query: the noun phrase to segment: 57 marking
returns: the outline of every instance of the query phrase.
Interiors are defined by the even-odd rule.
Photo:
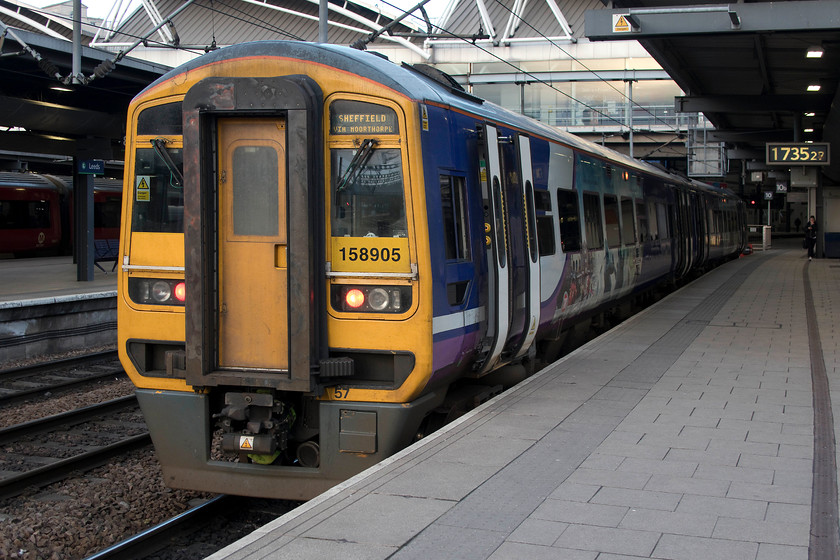
[[[334,390],[334,397],[337,399],[349,399],[349,388],[345,388],[337,387]]]

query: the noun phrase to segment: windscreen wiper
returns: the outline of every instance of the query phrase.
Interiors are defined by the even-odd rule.
[[[151,141],[155,154],[161,159],[177,182],[174,186],[179,187],[183,187],[184,183],[184,178],[182,173],[175,163],[166,147],[167,140],[163,138],[156,138]]]
[[[371,157],[374,150],[374,146],[378,142],[374,139],[364,139],[353,157],[349,163],[347,169],[339,179],[336,189],[337,193],[341,192],[354,182],[362,168],[364,168]]]

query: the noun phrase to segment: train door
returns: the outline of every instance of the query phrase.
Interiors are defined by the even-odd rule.
[[[535,336],[539,318],[539,257],[536,242],[536,231],[530,139],[523,136],[500,136],[495,126],[487,125],[481,168],[485,216],[485,229],[487,233],[488,290],[489,312],[482,373],[489,371],[503,359],[517,358],[526,354]]]
[[[677,255],[675,271],[677,277],[682,277],[686,275],[690,263],[691,249],[691,236],[689,216],[690,212],[687,192],[675,187],[676,201],[676,237],[675,242]]]
[[[485,223],[486,241],[486,259],[488,271],[488,296],[486,300],[488,304],[487,328],[482,351],[483,362],[480,373],[489,372],[498,362],[507,338],[510,316],[509,285],[510,281],[509,268],[508,235],[504,209],[505,203],[499,152],[498,132],[494,126],[485,126],[484,145],[480,147],[480,173]]]
[[[529,350],[535,337],[539,322],[540,302],[540,269],[539,250],[537,240],[536,214],[530,141],[528,137],[518,136],[518,150],[520,158],[521,172],[521,191],[520,198],[524,206],[523,211],[525,256],[527,271],[527,286],[523,303],[526,312],[525,319],[524,331],[516,353],[516,357],[523,357]]]
[[[218,120],[219,150],[218,199],[218,362],[219,368],[258,368],[262,370],[284,370],[289,368],[287,298],[288,276],[287,262],[285,121],[280,119],[241,119],[231,118]]]

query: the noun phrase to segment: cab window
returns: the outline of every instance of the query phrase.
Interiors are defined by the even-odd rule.
[[[166,152],[170,161],[166,162],[154,148],[138,148],[135,153],[133,206],[131,231],[139,232],[183,233],[183,213],[184,201],[182,180],[180,176],[183,172],[183,157],[181,149],[167,148]]]
[[[407,233],[401,153],[399,149],[370,147],[368,154],[358,155],[365,149],[364,144],[360,149],[336,148],[331,150],[331,182],[333,191],[332,232],[333,237],[405,237]]]

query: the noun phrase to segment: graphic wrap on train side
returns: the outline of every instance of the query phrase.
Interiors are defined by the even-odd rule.
[[[556,357],[569,330],[662,283],[670,283],[738,255],[745,242],[744,205],[728,191],[688,180],[597,146],[479,99],[420,67],[398,66],[370,53],[334,45],[265,41],[218,49],[169,72],[137,96],[129,108],[119,279],[119,352],[136,389],[169,486],[266,497],[307,499],[396,452],[443,422]]]

